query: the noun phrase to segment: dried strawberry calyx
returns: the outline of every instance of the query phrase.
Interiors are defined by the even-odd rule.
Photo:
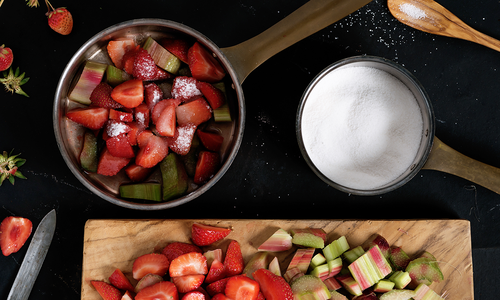
[[[12,151],[8,154],[5,150],[1,156],[0,154],[0,187],[4,180],[8,179],[13,185],[15,180],[14,176],[19,178],[26,179],[26,177],[17,169],[26,163],[26,160],[18,157],[21,154],[12,155]]]
[[[15,73],[12,68],[11,66],[8,71],[4,71],[3,74],[4,78],[0,78],[0,82],[4,85],[6,90],[9,92],[19,94],[24,96],[29,97],[22,89],[21,86],[28,82],[29,78],[27,76],[25,79],[25,73],[19,74],[20,73],[19,66],[18,69],[17,67]]]

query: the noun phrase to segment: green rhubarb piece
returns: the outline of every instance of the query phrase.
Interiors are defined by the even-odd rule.
[[[71,92],[68,97],[71,100],[87,105],[91,104],[90,97],[91,93],[95,88],[101,81],[103,77],[105,71],[108,65],[91,61],[86,61],[84,68],[75,86]]]
[[[411,278],[408,272],[402,271],[397,271],[393,273],[389,278],[390,281],[394,282],[396,290],[397,289],[402,289],[406,287],[411,281]]]
[[[340,293],[335,290],[331,290],[330,292],[331,294],[331,298],[328,300],[348,300],[348,298],[344,295]]]
[[[329,277],[323,280],[323,282],[327,287],[330,291],[330,292],[335,291],[341,288],[342,286],[335,277]],[[333,297],[333,294],[332,295]]]
[[[366,253],[361,256],[355,261],[348,266],[348,270],[349,269],[354,279],[359,283],[361,290],[364,290],[372,286],[380,280],[392,272],[390,265],[376,244],[375,246],[369,249]]]
[[[207,266],[210,268],[211,265],[214,260],[218,260],[219,262],[223,262],[223,254],[222,249],[218,248],[217,249],[209,250],[206,251],[202,254],[206,257],[207,261]]]
[[[315,250],[315,248],[306,248],[304,249],[298,249],[297,252],[302,252],[302,254],[299,261],[297,267],[302,271],[300,272],[305,273],[307,272],[313,256],[314,256]]]
[[[405,271],[408,272],[411,278],[411,286],[415,287],[422,283],[429,285],[433,282],[438,282],[443,281],[444,277],[436,261],[432,259],[425,257],[420,257],[411,261],[408,265]]]
[[[311,262],[309,268],[311,270],[318,266],[326,263],[327,262],[325,257],[321,254],[323,253],[316,253],[311,260]]]
[[[287,282],[291,282],[296,276],[303,275],[305,274],[301,272],[299,268],[295,266],[295,267],[288,268],[283,276],[284,278]]]
[[[159,44],[152,38],[148,37],[144,43],[143,48],[150,54],[157,66],[173,74],[177,74],[178,71],[181,65],[181,60],[171,53]]]
[[[354,248],[343,253],[344,258],[350,263],[354,262],[355,260],[365,253],[364,248],[363,250],[362,246],[358,246]]]
[[[331,293],[321,279],[315,276],[311,275],[304,275],[294,280],[290,284],[291,288],[294,295],[294,299],[301,300],[315,299],[320,300],[327,300],[331,298]]]
[[[444,300],[444,298],[440,297],[435,291],[430,288],[425,284],[419,284],[415,290],[415,294],[413,297],[414,300]]]
[[[269,252],[263,251],[265,252],[256,252],[247,263],[244,268],[242,273],[249,277],[249,278],[253,279],[252,273],[261,268],[263,269],[267,269],[269,265],[271,258],[272,258]]]
[[[324,248],[323,249],[323,253],[327,261],[333,260],[341,255],[350,248],[345,236],[341,236],[341,237],[336,240],[335,240],[328,245]]]
[[[293,244],[305,247],[316,248],[320,248],[320,249],[324,248],[324,241],[322,238],[315,235],[311,233],[301,232],[302,233],[297,233],[293,235],[292,242]]]
[[[119,189],[121,197],[126,198],[141,199],[155,201],[162,201],[161,184],[157,183],[138,183],[136,184],[121,185]]]
[[[396,271],[397,270],[405,270],[407,266],[411,260],[409,256],[403,250],[401,247],[391,247],[390,251],[389,252],[389,260]]]
[[[389,243],[388,242],[384,237],[379,234],[376,234],[372,240],[370,242],[368,247],[366,248],[370,248],[376,245],[377,245],[385,257],[388,258],[390,247]]]
[[[260,251],[279,252],[288,250],[292,248],[292,236],[285,230],[280,228],[274,232],[270,237],[259,246],[257,250]]]
[[[359,296],[362,295],[362,291],[359,284],[358,283],[351,275],[342,275],[336,277],[337,279],[344,288],[351,294],[355,296]]]
[[[393,289],[395,287],[395,283],[389,280],[383,279],[382,279],[375,284],[373,288],[374,292],[380,293],[384,293],[389,291]]]
[[[330,273],[329,269],[328,264],[325,263],[325,264],[315,267],[309,274],[319,278],[322,279],[327,278]]]
[[[218,108],[213,110],[214,121],[217,122],[228,122],[232,121],[229,105],[226,103],[225,103],[219,107]]]
[[[170,152],[160,163],[160,168],[162,176],[163,191],[162,192],[162,199],[165,201],[178,197],[185,194],[187,190],[188,186],[188,176],[185,169],[184,165],[175,152]]]
[[[130,75],[124,71],[112,65],[108,65],[106,71],[106,82],[112,86],[116,86],[130,79],[132,79],[131,75]]]
[[[93,132],[85,131],[84,138],[82,150],[80,154],[80,161],[81,167],[85,170],[89,172],[96,173],[98,164],[97,145],[97,138]]]
[[[329,270],[331,276],[339,274],[343,267],[343,262],[341,257],[336,258],[336,259],[328,261],[327,263]]]
[[[379,300],[408,300],[413,298],[415,294],[415,291],[411,290],[403,289],[394,289],[392,290],[387,292],[383,294],[379,297]]]
[[[427,251],[425,251],[418,257],[424,257],[430,259],[434,261],[436,261],[436,259],[434,255]]]

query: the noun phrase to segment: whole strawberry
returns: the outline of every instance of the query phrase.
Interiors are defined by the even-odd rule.
[[[54,9],[48,0],[45,1],[49,10],[46,14],[48,18],[48,23],[51,28],[58,33],[62,35],[67,35],[71,33],[73,26],[73,19],[71,13],[65,8],[60,8]]]
[[[3,71],[8,69],[11,65],[13,61],[13,54],[12,50],[4,45],[1,45],[0,48],[0,71]]]

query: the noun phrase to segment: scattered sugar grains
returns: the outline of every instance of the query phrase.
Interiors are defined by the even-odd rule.
[[[420,145],[423,128],[423,123],[420,109],[413,94],[403,83],[388,73],[371,67],[344,67],[330,72],[321,79],[310,93],[304,106],[301,124],[304,146],[313,164],[327,177],[339,184],[351,188],[364,190],[377,188],[389,183],[403,173],[411,165]]]

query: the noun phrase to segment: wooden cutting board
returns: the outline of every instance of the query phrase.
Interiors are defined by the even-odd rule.
[[[90,220],[85,224],[83,258],[81,300],[100,300],[101,298],[89,282],[93,280],[104,280],[109,282],[108,278],[116,268],[121,269],[134,285],[136,281],[132,279],[132,262],[141,255],[153,252],[158,252],[169,243],[174,241],[189,242],[191,224],[196,222],[234,229],[227,238],[211,248],[227,247],[227,239],[236,239],[240,244],[246,262],[255,253],[257,247],[279,228],[287,230],[295,228],[323,228],[328,234],[329,242],[345,234],[351,247],[361,245],[375,234],[380,234],[386,238],[391,245],[400,246],[411,256],[427,250],[436,256],[445,278],[444,282],[431,284],[431,288],[448,299],[473,299],[473,276],[470,225],[468,220],[299,220],[226,220],[205,219],[201,220]],[[280,260],[282,270],[286,268],[294,253],[290,251],[275,254]]]

